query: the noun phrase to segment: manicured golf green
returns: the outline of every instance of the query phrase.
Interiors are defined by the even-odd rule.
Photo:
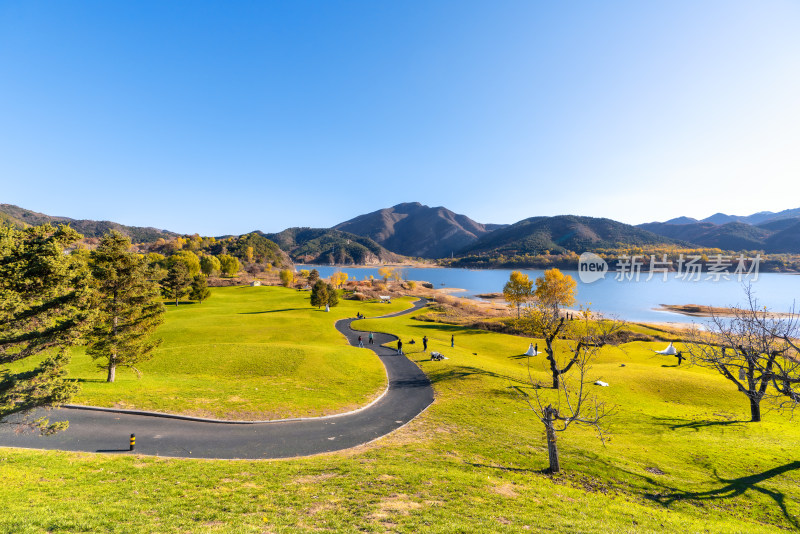
[[[590,430],[573,427],[559,436],[563,473],[553,477],[543,472],[548,462],[542,426],[532,416],[519,396],[532,393],[524,352],[530,339],[417,321],[404,316],[391,319],[366,319],[355,325],[401,335],[407,353],[430,375],[438,400],[416,420],[384,439],[351,451],[309,458],[275,461],[200,461],[0,449],[1,498],[6,508],[0,515],[0,530],[11,532],[85,531],[134,532],[299,532],[318,530],[341,532],[694,532],[763,533],[797,529],[800,506],[800,428],[780,415],[767,411],[761,424],[749,424],[746,399],[716,374],[654,353],[665,344],[636,342],[602,350],[590,374],[611,384],[609,388],[591,386],[598,397],[616,405],[611,440],[604,447]],[[420,352],[422,335],[430,337],[430,348],[444,353],[449,359],[434,363]],[[543,358],[533,358],[530,369],[533,379],[549,383]],[[224,340],[224,334],[211,329],[210,340]],[[274,339],[293,335],[283,329]]]
[[[258,420],[297,416],[311,416],[345,411],[366,404],[386,388],[385,370],[371,351],[351,347],[334,326],[336,320],[362,313],[368,316],[386,314],[409,307],[412,299],[397,299],[390,304],[341,300],[339,305],[327,312],[309,306],[309,293],[280,287],[214,287],[211,298],[201,304],[188,303],[167,306],[166,321],[155,334],[164,340],[153,359],[140,365],[141,378],[128,368],[118,371],[115,383],[106,383],[104,372],[80,350],[75,351],[69,375],[81,382],[80,394],[72,401],[77,404],[131,408],[221,418]]]

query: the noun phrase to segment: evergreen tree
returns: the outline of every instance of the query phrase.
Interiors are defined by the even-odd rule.
[[[316,282],[321,278],[317,269],[312,269],[309,274],[308,277],[308,283],[311,284],[316,284]]]
[[[207,283],[207,276],[200,274],[193,278],[189,298],[196,301],[201,302],[209,297],[211,293]]]
[[[171,299],[174,298],[176,307],[178,305],[179,299],[186,295],[189,289],[192,279],[189,274],[189,270],[185,263],[178,261],[171,265],[167,275],[161,283],[163,291],[166,297]]]
[[[327,303],[329,307],[334,307],[338,305],[339,301],[337,289],[332,286],[331,284],[327,284]]]
[[[37,407],[53,407],[67,402],[77,390],[76,384],[67,381],[65,367],[69,360],[69,347],[79,342],[94,320],[86,265],[81,256],[64,254],[64,248],[78,241],[82,236],[66,225],[57,229],[48,224],[21,230],[8,226],[0,226],[0,422],[13,414],[26,414]],[[43,362],[24,373],[14,373],[8,368],[9,364],[43,353],[47,355]],[[22,424],[36,427],[43,433],[52,433],[67,427],[67,422],[50,423],[45,417],[31,421],[24,418]]]
[[[89,335],[87,352],[102,369],[107,369],[107,382],[115,382],[116,367],[128,367],[139,373],[134,364],[152,358],[153,351],[162,341],[153,339],[152,335],[158,326],[163,323],[165,310],[160,298],[158,284],[149,279],[148,263],[146,259],[130,251],[130,240],[118,232],[112,230],[102,238],[98,247],[91,255],[91,269],[95,282],[95,307],[99,314],[99,319]]]
[[[314,306],[320,307],[328,303],[328,287],[326,283],[322,280],[317,280],[312,289],[311,296],[311,305]]]

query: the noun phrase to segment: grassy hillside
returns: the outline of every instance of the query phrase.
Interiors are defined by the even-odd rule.
[[[760,424],[743,423],[749,413],[744,398],[717,374],[652,353],[665,345],[639,342],[602,350],[591,374],[611,384],[609,388],[591,387],[597,396],[616,405],[611,441],[604,447],[591,432],[577,427],[559,435],[563,474],[546,475],[546,447],[541,424],[534,420],[519,396],[531,393],[526,359],[521,356],[530,339],[413,320],[407,317],[360,320],[360,327],[398,333],[406,341],[428,335],[432,349],[445,353],[449,360],[431,363],[418,344],[406,348],[433,381],[437,401],[417,419],[386,438],[353,450],[309,458],[275,461],[206,461],[0,449],[1,500],[0,530],[10,532],[96,531],[119,532],[301,532],[315,530],[339,532],[569,532],[608,533],[671,532],[764,533],[797,529],[800,508],[800,427],[772,412]],[[206,346],[236,337],[213,329],[199,340]],[[545,362],[539,357],[530,362],[533,380],[547,379]],[[283,328],[272,341],[291,342],[292,331]],[[450,336],[455,334],[455,348],[450,349]]]
[[[309,293],[277,287],[212,287],[212,297],[201,304],[169,305],[165,323],[156,332],[164,341],[153,359],[139,366],[144,375],[139,380],[131,370],[118,371],[115,384],[106,383],[104,373],[81,351],[76,351],[69,375],[80,381],[82,390],[73,403],[104,406],[113,406],[234,419],[264,419],[325,414],[344,411],[366,404],[384,389],[386,377],[380,362],[369,351],[350,347],[333,325],[337,319],[355,316],[357,310],[367,315],[378,315],[409,307],[407,300],[395,300],[391,305],[343,300],[328,313],[309,307]]]

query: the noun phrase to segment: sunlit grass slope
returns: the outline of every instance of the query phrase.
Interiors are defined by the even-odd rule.
[[[604,448],[592,432],[576,427],[559,436],[563,473],[554,477],[543,472],[547,461],[543,432],[518,395],[531,392],[526,359],[521,357],[530,339],[458,328],[401,318],[359,321],[361,327],[401,334],[408,353],[432,377],[437,401],[417,419],[386,438],[351,451],[309,458],[275,461],[196,461],[0,449],[1,500],[0,530],[19,532],[74,531],[147,532],[303,532],[317,530],[340,532],[569,532],[610,533],[671,532],[762,533],[795,530],[800,510],[800,430],[796,424],[770,412],[760,424],[743,423],[749,413],[744,399],[716,374],[652,353],[665,345],[637,342],[602,351],[591,372],[611,385],[592,389],[600,398],[617,405],[611,441]],[[430,337],[430,346],[450,359],[432,363],[420,351],[422,335]],[[533,380],[549,381],[541,356],[530,363]],[[450,336],[455,334],[455,347],[450,349]]]
[[[366,404],[386,387],[386,376],[382,365],[371,351],[350,347],[334,326],[335,320],[356,315],[357,310],[367,315],[379,315],[409,307],[409,300],[395,300],[392,304],[366,303],[343,300],[328,313],[309,306],[309,293],[277,287],[214,287],[210,299],[200,304],[169,305],[165,322],[155,334],[164,340],[153,359],[139,366],[143,376],[139,379],[131,370],[121,370],[114,384],[105,383],[105,374],[81,351],[76,351],[69,375],[80,381],[81,389],[75,403],[102,406],[114,406],[226,418],[261,419],[340,412]]]

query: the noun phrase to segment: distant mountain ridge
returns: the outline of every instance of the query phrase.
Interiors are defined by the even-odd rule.
[[[766,217],[766,222],[751,224],[740,221],[731,221],[720,224],[706,221],[671,223],[648,223],[637,226],[640,228],[666,237],[686,241],[704,247],[735,251],[762,251],[766,253],[800,253],[800,216],[791,218],[785,217],[767,217],[765,212],[759,217],[750,216],[750,220]],[[725,220],[721,216],[714,220]],[[786,210],[790,213],[794,210]]]
[[[719,212],[701,220],[684,216],[677,217],[660,224],[679,224],[710,223],[718,225],[722,225],[733,222],[738,222],[753,225],[760,225],[765,223],[788,219],[792,219],[800,217],[800,207],[793,209],[789,209],[778,212],[764,211],[745,216],[731,215]],[[645,223],[648,224],[656,224],[654,223]],[[645,225],[637,225],[641,227]]]
[[[663,236],[623,223],[609,219],[568,215],[549,217],[532,217],[489,233],[460,251],[461,254],[502,254],[506,255],[529,254],[543,254],[547,251],[552,253],[571,252],[580,253],[597,248],[612,248],[621,245],[636,246],[681,244],[677,240]]]
[[[481,237],[506,225],[487,225],[479,223],[464,215],[457,214],[443,207],[430,207],[417,202],[400,204],[359,216],[334,226],[333,229],[368,237],[393,252],[406,256],[430,258],[440,258],[449,256],[469,245]]]
[[[746,216],[733,216],[720,213],[701,221],[683,216],[664,221],[633,226],[609,219],[566,215],[550,217],[531,217],[510,225],[481,223],[443,207],[430,207],[417,202],[400,204],[361,215],[330,228],[294,227],[275,233],[254,232],[274,242],[274,248],[295,261],[308,263],[371,264],[400,262],[412,257],[438,259],[456,256],[538,255],[543,253],[582,252],[603,248],[670,245],[695,248],[717,248],[728,251],[761,251],[767,253],[800,253],[800,208],[778,212],[761,212]],[[181,234],[155,228],[127,226],[109,221],[80,220],[46,215],[8,204],[0,204],[0,223],[21,226],[54,223],[68,224],[88,238],[97,238],[113,229],[129,236],[134,243],[152,243],[162,238],[168,241]]]
[[[355,264],[364,265],[397,262],[404,261],[403,257],[387,250],[370,238],[336,230],[320,228],[303,228],[293,227],[274,234],[262,234],[268,239],[278,244],[283,250],[289,254],[293,261],[305,263]]]
[[[0,204],[0,222],[4,221],[17,226],[24,227],[29,225],[34,226],[48,223],[57,224],[68,224],[74,229],[86,237],[100,237],[111,230],[116,230],[130,238],[133,243],[144,243],[153,242],[160,238],[168,239],[180,235],[174,232],[148,227],[127,226],[111,221],[78,220],[67,217],[51,216],[29,210],[10,204]]]

